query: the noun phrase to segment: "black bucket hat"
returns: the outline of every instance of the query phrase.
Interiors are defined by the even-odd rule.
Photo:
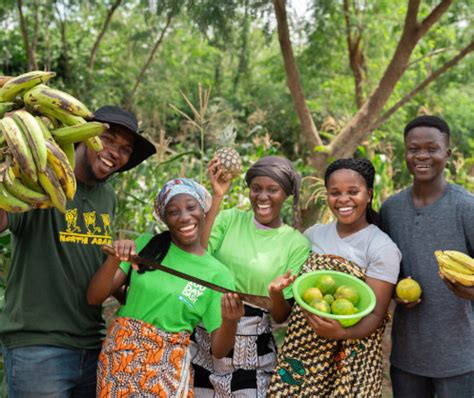
[[[124,127],[132,133],[135,137],[135,141],[133,151],[129,159],[128,163],[123,166],[118,172],[126,171],[138,165],[156,152],[155,146],[149,141],[141,135],[142,131],[138,129],[138,123],[135,115],[117,106],[107,105],[100,108],[94,113],[93,120],[110,124],[114,124]]]

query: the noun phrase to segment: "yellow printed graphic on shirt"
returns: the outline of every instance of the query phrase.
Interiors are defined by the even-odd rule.
[[[71,243],[87,245],[99,245],[110,244],[112,243],[111,224],[110,215],[106,213],[101,213],[99,218],[96,214],[96,211],[86,212],[82,214],[82,220],[81,220],[77,208],[67,210],[65,215],[66,227],[65,231],[60,231],[60,243]],[[80,226],[81,222],[79,221],[83,221],[83,227]],[[102,222],[102,226],[97,224]]]

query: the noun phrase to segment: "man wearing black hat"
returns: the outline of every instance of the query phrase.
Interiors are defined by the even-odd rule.
[[[116,206],[116,196],[112,188],[106,181],[114,173],[129,170],[155,153],[155,147],[139,133],[135,115],[115,106],[104,106],[96,111],[94,119],[108,124],[110,128],[100,136],[103,146],[101,151],[95,152],[82,143],[77,146],[75,174],[77,182],[77,189],[74,199],[68,202],[65,215],[54,209],[39,209],[24,213],[10,213],[0,210],[0,231],[10,228],[12,240],[12,262],[7,281],[4,312],[0,314],[0,340],[2,344],[9,397],[95,397],[96,366],[104,330],[101,307],[89,306],[85,297],[89,281],[105,259],[100,246],[112,242],[111,226]]]

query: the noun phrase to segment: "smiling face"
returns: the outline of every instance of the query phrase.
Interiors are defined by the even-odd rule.
[[[372,195],[372,190],[367,188],[366,180],[360,174],[353,170],[349,169],[339,169],[331,174],[327,182],[327,202],[331,210],[337,219],[338,225],[344,228],[352,233],[364,228],[368,225],[366,217],[367,206],[371,199]]]
[[[443,178],[443,171],[451,154],[449,147],[449,136],[441,132],[436,128],[432,127],[420,127],[412,128],[405,136],[405,158],[407,166],[415,181],[420,183],[433,182],[438,179]]]
[[[179,194],[171,198],[165,208],[164,215],[164,221],[168,227],[174,244],[184,250],[190,252],[196,252],[201,249],[200,238],[204,223],[204,212],[202,208],[195,198],[188,194]]]
[[[97,181],[105,181],[110,175],[119,170],[127,163],[133,151],[135,137],[125,128],[118,126],[114,126],[102,134],[100,138],[104,148],[98,152],[91,149],[87,148],[85,154],[86,161],[85,168],[89,179]]]
[[[252,179],[249,186],[250,190],[249,197],[256,220],[262,224],[275,229],[281,225],[280,211],[283,204],[287,197],[287,195],[279,184],[271,178],[266,176],[257,176]]]

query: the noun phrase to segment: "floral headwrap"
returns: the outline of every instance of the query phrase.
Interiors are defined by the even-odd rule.
[[[212,198],[209,192],[203,186],[191,179],[187,178],[179,178],[168,181],[162,188],[155,200],[155,208],[158,212],[158,216],[163,219],[165,208],[166,206],[173,197],[179,194],[188,194],[197,200],[206,214],[209,210],[212,203]]]

